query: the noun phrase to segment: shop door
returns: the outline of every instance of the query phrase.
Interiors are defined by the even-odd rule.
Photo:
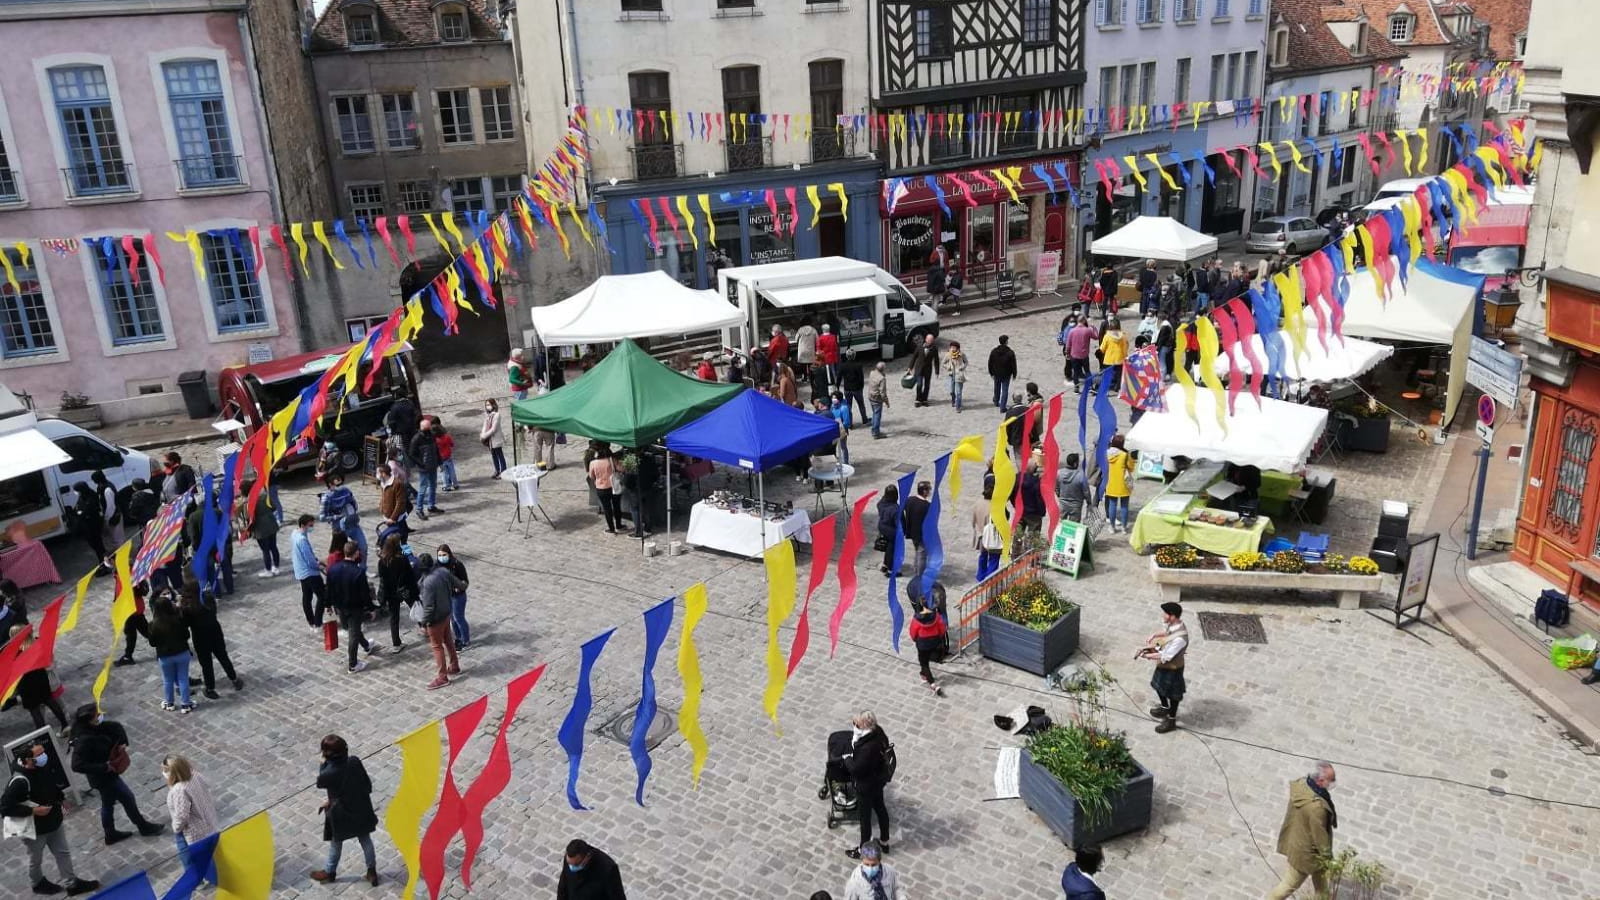
[[[1069,205],[1061,204],[1046,205],[1044,239],[1043,248],[1045,252],[1056,251],[1060,253],[1062,262],[1066,261],[1067,216],[1073,211]]]
[[[836,205],[831,211],[825,209],[818,226],[819,255],[823,257],[840,256],[847,256],[846,224]]]

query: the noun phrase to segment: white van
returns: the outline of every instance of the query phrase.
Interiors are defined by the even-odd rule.
[[[37,540],[66,533],[62,489],[90,478],[96,469],[104,471],[109,481],[120,490],[136,478],[151,478],[157,467],[153,460],[143,453],[113,445],[75,425],[56,418],[40,418],[20,404],[8,390],[0,386],[0,454],[6,455],[0,473],[7,476],[0,480],[0,533],[18,519],[25,523],[27,535]],[[45,458],[55,460],[41,468],[30,468]],[[50,453],[46,441],[60,452]]]
[[[765,343],[775,323],[792,336],[805,320],[832,325],[839,339],[842,358],[852,359],[864,356],[891,359],[923,340],[923,335],[940,333],[937,311],[911,294],[896,278],[874,264],[841,257],[828,257],[722,269],[718,274],[718,291],[745,314],[745,321],[727,332],[728,345],[742,349]]]

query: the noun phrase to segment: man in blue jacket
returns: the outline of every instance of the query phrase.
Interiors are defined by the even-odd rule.
[[[1103,853],[1098,847],[1088,846],[1076,850],[1075,861],[1067,866],[1064,871],[1061,884],[1067,900],[1106,900],[1106,894],[1096,883],[1091,876],[1098,871],[1103,861]]]
[[[296,529],[292,537],[292,559],[294,574],[301,587],[303,610],[308,624],[314,631],[319,631],[326,599],[322,564],[310,542],[309,535],[317,520],[314,515],[304,514],[298,518]]]

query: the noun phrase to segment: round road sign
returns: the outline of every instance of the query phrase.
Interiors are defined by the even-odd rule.
[[[1485,395],[1480,395],[1477,404],[1477,412],[1478,420],[1486,426],[1493,425],[1496,417],[1496,404],[1492,397]]]

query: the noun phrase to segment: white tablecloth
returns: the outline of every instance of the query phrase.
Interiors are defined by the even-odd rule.
[[[723,551],[758,559],[763,553],[761,519],[753,515],[719,509],[702,500],[692,506],[687,538],[689,544]],[[796,508],[789,517],[780,521],[768,520],[766,524],[766,546],[774,546],[787,536],[800,542],[810,543],[810,518],[804,510]]]
[[[520,507],[530,508],[539,506],[540,481],[547,474],[547,470],[542,470],[531,464],[523,464],[506,469],[502,474],[502,478],[513,482]]]

